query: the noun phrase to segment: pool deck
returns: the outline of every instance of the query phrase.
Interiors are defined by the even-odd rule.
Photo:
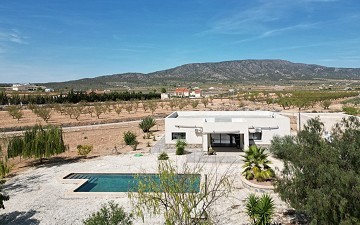
[[[71,173],[78,172],[119,173],[156,173],[157,169],[157,157],[159,153],[148,153],[141,157],[135,157],[133,153],[108,156],[72,163],[39,167],[30,169],[8,180],[5,186],[7,192],[10,196],[10,200],[4,203],[6,208],[2,212],[1,219],[4,224],[55,224],[59,225],[64,224],[71,224],[75,225],[79,224],[92,213],[100,209],[102,204],[112,200],[124,207],[127,212],[131,212],[131,207],[127,193],[76,193],[72,191],[79,185],[79,182],[70,182],[62,178]],[[228,198],[221,199],[215,204],[216,212],[219,216],[219,225],[244,224],[248,224],[248,218],[244,211],[244,201],[249,194],[253,192],[242,185],[241,180],[236,177],[241,176],[242,164],[241,160],[235,163],[225,163],[218,159],[226,157],[223,153],[215,156],[207,157],[213,161],[204,163],[204,170],[210,172],[216,167],[219,174],[223,173],[232,165],[232,175],[235,179],[235,189]],[[185,163],[192,164],[203,163],[197,159],[202,159],[200,155],[192,154],[179,156],[169,153],[170,159],[180,166]],[[135,220],[133,224],[161,224],[163,222],[161,217],[150,217],[147,215],[144,223],[140,220]],[[279,212],[286,208],[286,205],[279,199],[277,195],[272,193]],[[239,153],[230,153],[232,158],[241,158]],[[279,165],[277,161],[274,166]]]

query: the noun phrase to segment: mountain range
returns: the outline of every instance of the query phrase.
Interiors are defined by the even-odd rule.
[[[341,79],[356,80],[360,79],[360,68],[343,68],[327,67],[319,65],[299,63],[295,63],[284,60],[237,60],[231,61],[205,63],[194,63],[182,65],[174,68],[145,74],[141,73],[127,73],[101,76],[93,78],[88,78],[63,82],[44,83],[43,85],[56,89],[96,89],[105,89],[126,87],[140,87],[166,85],[193,85],[202,84],[221,83],[225,84],[230,83],[269,83],[284,82],[292,80],[336,79]]]

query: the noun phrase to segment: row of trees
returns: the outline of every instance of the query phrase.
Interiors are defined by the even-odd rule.
[[[354,91],[350,92],[346,91],[302,91],[286,92],[282,91],[280,92],[275,92],[275,96],[270,94],[269,92],[249,92],[239,93],[237,97],[239,101],[242,100],[246,100],[256,102],[262,102],[268,104],[278,104],[285,109],[293,107],[296,107],[300,109],[304,108],[313,107],[319,102],[324,109],[328,109],[330,105],[333,100],[351,97],[357,96],[359,93]]]
[[[0,92],[0,105],[5,105],[12,104],[10,105],[29,104],[41,104],[64,103],[78,103],[82,101],[87,102],[100,102],[121,100],[122,101],[139,100],[143,100],[160,99],[160,94],[152,92],[148,93],[136,92],[112,92],[108,93],[98,94],[94,92],[87,93],[82,91],[76,92],[72,90],[65,94],[62,93],[58,95],[48,94],[25,94],[21,95],[17,94],[6,94],[4,91]]]

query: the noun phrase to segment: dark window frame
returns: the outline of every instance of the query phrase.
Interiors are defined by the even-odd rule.
[[[249,135],[249,139],[251,139],[255,141],[261,141],[262,139],[262,132],[250,132]]]
[[[186,132],[172,132],[171,136],[172,140],[186,140]]]

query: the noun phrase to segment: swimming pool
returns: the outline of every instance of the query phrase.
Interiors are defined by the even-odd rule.
[[[155,181],[159,186],[154,189],[157,190],[161,190],[160,183],[160,178],[158,174],[135,174],[113,173],[72,173],[63,178],[65,179],[87,179],[87,181],[78,188],[73,191],[76,192],[125,192],[138,191],[139,181],[141,180],[145,182],[151,180]],[[182,192],[190,193],[191,192],[199,192],[200,186],[200,174],[177,174],[174,178],[174,182],[184,182],[189,184],[184,186],[187,187]],[[145,190],[149,192],[153,190]]]

